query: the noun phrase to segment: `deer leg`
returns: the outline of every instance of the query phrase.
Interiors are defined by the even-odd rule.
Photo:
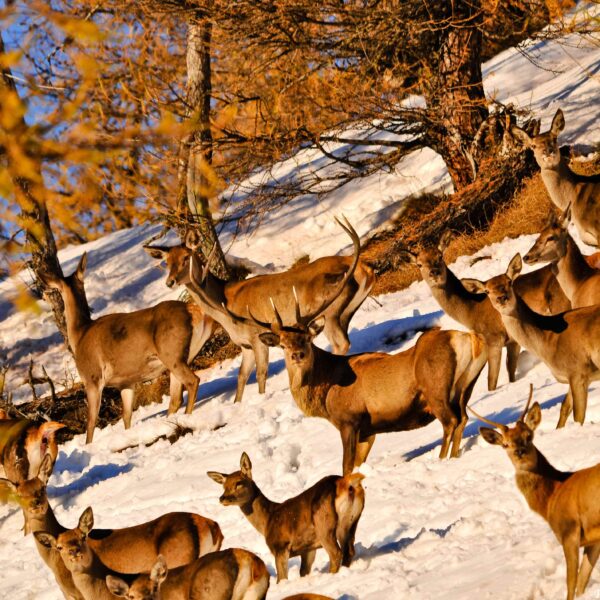
[[[346,539],[341,541],[343,557],[342,560],[342,566],[349,567],[355,554],[354,542],[355,538],[355,534],[358,523],[358,518],[351,526],[346,537]]]
[[[170,371],[171,375],[177,377],[186,389],[188,393],[188,396],[185,414],[191,414],[196,400],[199,383],[198,378],[189,366],[183,361],[181,361],[173,365],[167,365]],[[171,414],[172,405],[170,403],[168,414]]]
[[[576,593],[578,596],[584,593],[585,589],[587,586],[591,573],[600,555],[600,544],[595,544],[584,548],[583,559],[579,571],[577,580]]]
[[[340,430],[343,448],[343,476],[350,474],[353,470],[356,463],[356,454],[358,437],[358,433],[354,426],[350,424],[343,424]]]
[[[234,402],[237,403],[241,401],[246,383],[255,365],[255,354],[252,348],[246,348],[242,347],[242,359],[238,375],[236,394]]]
[[[170,373],[170,399],[168,411],[168,414],[172,414],[176,412],[180,407],[182,403],[183,397],[183,385],[178,378],[173,375],[173,373]]]
[[[451,409],[449,407],[437,418],[441,421],[443,429],[443,438],[439,456],[440,459],[445,459],[447,456],[451,441],[453,441],[454,435],[459,423],[458,419]]]
[[[460,420],[453,434],[451,452],[451,458],[458,458],[460,451],[460,447],[464,431],[469,418],[466,409],[469,400],[472,394],[473,389],[477,380],[476,376],[462,392],[461,392],[458,404],[459,413],[459,418]]]
[[[121,398],[122,402],[122,412],[125,430],[131,428],[131,422],[133,409],[134,399],[134,390],[130,388],[125,388],[120,391]]]
[[[491,344],[488,347],[488,390],[492,391],[496,389],[500,369],[503,345]]]
[[[315,559],[316,553],[316,549],[306,551],[301,554],[301,559],[300,576],[305,576],[309,574],[312,568]]]
[[[376,435],[372,435],[367,437],[363,440],[359,440],[357,444],[356,455],[354,466],[358,467],[365,462],[370,452],[375,440]]]
[[[579,535],[577,531],[567,534],[562,540],[563,551],[565,556],[567,571],[567,600],[574,600],[575,593],[578,574],[579,552]]]
[[[576,376],[569,381],[570,388],[572,393],[573,405],[573,413],[575,422],[582,424],[584,423],[587,404],[588,388],[589,382],[580,376]]]
[[[516,372],[518,359],[520,352],[520,345],[512,339],[506,344],[507,351],[507,355],[506,364],[510,383],[516,381]]]
[[[572,409],[572,395],[571,386],[569,386],[569,389],[563,401],[561,406],[559,420],[556,429],[564,427]]]
[[[329,528],[325,533],[325,535],[319,540],[329,556],[330,562],[329,573],[336,573],[339,571],[343,557],[343,553],[338,544],[335,533],[335,528]]]
[[[284,579],[288,579],[288,568],[289,556],[290,552],[288,546],[286,548],[279,550],[275,553],[275,557],[277,576],[277,583]]]
[[[256,363],[256,375],[259,394],[264,394],[266,387],[266,381],[268,373],[269,347],[261,342],[257,342],[253,349]]]
[[[86,444],[91,443],[93,439],[94,430],[97,422],[100,406],[103,387],[103,383],[95,384],[85,385],[86,391],[87,403],[88,405],[87,412]]]

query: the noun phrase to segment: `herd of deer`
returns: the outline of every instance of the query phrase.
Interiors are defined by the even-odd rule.
[[[564,426],[572,409],[576,423],[584,423],[589,382],[600,377],[600,270],[595,268],[596,257],[583,256],[567,230],[571,218],[584,242],[600,246],[600,178],[573,174],[560,152],[557,139],[566,122],[558,110],[547,133],[512,127],[512,135],[533,150],[551,199],[562,210],[561,218],[553,217],[524,258],[529,265],[547,261],[548,265],[521,276],[522,258],[516,254],[505,273],[486,281],[458,279],[442,258],[451,237],[444,234],[437,247],[404,254],[418,269],[444,311],[470,331],[429,330],[411,348],[393,355],[376,352],[347,355],[349,322],[375,284],[373,271],[360,257],[359,236],[347,221],[337,221],[352,239],[353,257],[329,256],[275,275],[261,275],[239,282],[224,282],[210,273],[211,257],[202,258],[196,236],[189,232],[183,245],[172,247],[144,246],[149,255],[168,264],[167,286],[185,285],[195,303],[164,302],[147,309],[92,319],[84,290],[85,254],[73,274],[63,279],[44,277],[45,286],[59,290],[64,300],[69,342],[88,398],[87,443],[92,441],[104,386],[120,388],[125,428],[130,426],[134,400],[133,386],[168,370],[171,377],[169,414],[181,407],[184,386],[188,395],[186,411],[191,413],[200,382],[188,365],[219,323],[243,352],[234,402],[240,402],[250,373],[256,367],[259,393],[265,393],[269,346],[282,347],[292,396],[305,415],[325,418],[339,430],[343,447],[342,476],[327,476],[294,498],[279,503],[268,500],[253,479],[250,457],[243,452],[239,471],[229,474],[210,471],[208,476],[223,486],[222,505],[236,505],[263,536],[276,561],[277,581],[287,578],[289,557],[301,556],[301,576],[310,573],[317,547],[326,549],[332,574],[353,561],[355,531],[364,506],[363,476],[353,470],[367,459],[377,434],[423,427],[437,418],[444,429],[439,458],[457,457],[467,417],[467,405],[481,370],[488,363],[488,390],[496,389],[503,347],[507,348],[507,370],[512,383],[521,346],[541,358],[558,381],[570,384],[557,425]],[[217,523],[196,513],[169,513],[141,525],[115,530],[94,529],[91,507],[83,512],[75,529],[66,529],[56,520],[45,491],[56,457],[55,431],[62,425],[5,418],[0,421],[0,458],[7,479],[0,481],[22,506],[26,533],[34,533],[40,555],[52,571],[65,598],[79,600],[126,598],[131,600],[264,599],[269,585],[269,573],[262,559],[243,549],[220,550],[223,536]],[[542,417],[539,403],[530,407],[531,393],[525,410],[513,428],[479,417],[496,429],[480,428],[485,441],[504,447],[516,469],[517,484],[532,509],[546,519],[564,549],[567,566],[567,600],[583,592],[600,553],[600,465],[572,473],[558,472],[533,445],[533,434]],[[322,330],[334,351],[325,351],[312,342]],[[325,598],[316,594],[301,594],[295,600]],[[580,568],[579,547],[584,546],[584,557]]]

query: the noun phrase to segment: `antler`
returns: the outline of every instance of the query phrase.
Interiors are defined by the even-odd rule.
[[[504,425],[505,424],[495,422],[486,418],[479,414],[473,409],[471,407],[467,407],[470,412],[474,414],[477,418],[486,423],[493,426],[494,427],[499,429],[504,432],[508,431],[508,426]]]
[[[330,307],[341,293],[349,280],[352,277],[358,263],[360,254],[360,240],[357,233],[344,215],[344,222],[335,217],[336,222],[346,231],[352,240],[354,248],[354,259],[349,269],[340,283],[337,290],[315,311],[301,317],[298,300],[295,293],[296,311],[296,319],[299,325],[307,326]]]
[[[530,383],[530,388],[529,397],[526,405],[524,410],[519,419],[519,421],[523,421],[529,409],[530,404],[533,396],[533,384]]]

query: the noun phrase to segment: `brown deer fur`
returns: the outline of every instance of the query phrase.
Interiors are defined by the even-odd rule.
[[[139,575],[130,585],[119,577],[112,575],[106,577],[106,586],[115,596],[136,600],[264,600],[269,586],[269,573],[263,561],[257,556],[245,550],[235,548],[211,553],[185,566],[176,569],[168,570],[164,558],[160,556],[149,574]]]
[[[569,384],[569,391],[562,405],[558,427],[564,426],[573,406],[575,422],[584,423],[585,417],[589,382],[600,378],[600,306],[596,306],[576,309],[554,316],[546,316],[536,313],[514,292],[513,281],[520,271],[522,266],[521,256],[517,254],[511,261],[505,274],[499,275],[485,282],[474,280],[462,280],[467,288],[474,292],[487,293],[495,309],[500,313],[509,335],[523,347],[537,355],[548,367],[557,380]]]
[[[259,339],[260,330],[251,324],[235,321],[222,306],[222,302],[234,313],[249,317],[249,310],[260,319],[269,320],[270,297],[276,302],[285,322],[294,322],[294,288],[303,313],[308,313],[317,308],[335,289],[353,263],[353,257],[343,256],[324,257],[277,274],[261,275],[239,282],[225,282],[208,273],[203,283],[199,276],[194,282],[190,277],[190,259],[193,255],[198,263],[205,263],[204,259],[192,249],[182,245],[173,247],[146,246],[145,250],[154,258],[166,261],[168,272],[166,283],[170,288],[174,285],[185,285],[192,296],[208,314],[221,324],[231,338],[242,350],[242,363],[239,371],[235,401],[240,402],[247,379],[256,364],[259,393],[264,393],[268,363],[268,348]],[[351,318],[368,295],[375,281],[373,270],[360,260],[354,272],[335,301],[324,311],[325,323],[324,332],[336,354],[344,354],[349,350],[348,328]],[[356,252],[359,244],[357,235],[346,229],[353,237]],[[195,243],[187,237],[187,244],[195,248]]]
[[[183,385],[188,393],[187,414],[192,412],[198,387],[198,378],[187,364],[195,357],[212,333],[214,323],[198,306],[175,301],[162,302],[153,307],[129,313],[114,313],[92,320],[85,293],[83,279],[87,259],[84,253],[74,274],[63,279],[52,279],[48,276],[43,277],[46,286],[59,290],[64,302],[68,336],[78,371],[86,390],[88,409],[86,443],[91,443],[99,411],[102,391],[105,386],[117,387],[121,392],[125,428],[130,428],[134,397],[133,386],[137,383],[152,380],[168,369],[171,377],[169,414],[175,412],[181,406]]]
[[[567,600],[571,600],[584,592],[595,564],[600,554],[600,505],[598,501],[600,490],[600,465],[580,470],[573,473],[559,471],[552,466],[533,443],[534,433],[541,420],[541,408],[536,402],[529,411],[525,411],[513,428],[483,419],[501,430],[499,431],[485,427],[479,429],[486,442],[504,447],[515,468],[517,486],[527,501],[530,508],[546,520],[563,548],[567,567]],[[583,560],[579,566],[579,547],[584,547]]]
[[[287,578],[289,557],[301,555],[301,576],[309,574],[315,557],[316,549],[323,547],[330,557],[330,572],[337,573],[341,565],[349,566],[355,553],[354,546],[355,531],[364,506],[364,491],[361,484],[364,475],[357,473],[344,476],[327,476],[300,494],[281,503],[271,501],[261,491],[252,478],[251,461],[247,454],[243,452],[240,462],[240,470],[230,474],[208,471],[209,477],[224,487],[220,502],[225,505],[238,505],[251,524],[265,537],[266,542],[276,561],[277,581]]]
[[[565,120],[562,110],[558,109],[552,121],[550,130],[542,134],[531,136],[523,130],[515,126],[511,127],[511,133],[528,148],[532,149],[536,160],[541,170],[541,175],[552,202],[563,211],[570,205],[573,213],[573,220],[583,241],[588,244],[595,246],[600,245],[600,176],[585,176],[574,173],[569,167],[566,159],[562,156],[558,143],[558,136],[565,126]]]

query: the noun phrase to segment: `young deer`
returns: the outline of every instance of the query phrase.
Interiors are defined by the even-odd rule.
[[[106,575],[106,586],[114,596],[133,600],[264,600],[269,586],[269,573],[263,561],[257,556],[246,550],[234,548],[212,553],[178,569],[169,570],[163,557],[159,556],[150,573],[139,575],[130,585],[118,576]]]
[[[169,415],[181,406],[183,385],[188,393],[186,412],[191,414],[200,382],[188,364],[200,350],[213,331],[214,323],[198,306],[176,301],[162,302],[153,307],[129,313],[114,313],[92,320],[84,288],[84,275],[87,259],[84,253],[74,274],[61,280],[44,276],[45,285],[60,292],[64,303],[68,337],[74,356],[77,369],[85,388],[88,406],[86,443],[91,443],[98,415],[103,387],[108,386],[120,389],[123,406],[123,420],[126,429],[130,427],[134,400],[134,384],[154,379],[166,370],[170,371],[170,395]]]
[[[571,302],[573,308],[577,308],[594,305],[600,303],[600,271],[590,265],[587,259],[581,252],[568,231],[568,227],[570,220],[570,207],[565,212],[559,220],[553,214],[548,224],[540,233],[533,246],[523,258],[527,264],[536,264],[540,262],[553,262],[558,282]]]
[[[225,488],[220,500],[223,505],[237,505],[257,531],[263,535],[270,550],[275,557],[278,582],[287,578],[289,557],[301,555],[300,575],[304,576],[310,573],[317,549],[323,547],[330,558],[330,573],[337,573],[341,565],[349,566],[355,553],[354,546],[355,533],[364,505],[364,490],[360,481],[365,477],[360,472],[343,476],[327,476],[300,494],[281,503],[271,501],[261,491],[252,478],[251,461],[245,451],[240,459],[240,471],[228,474],[210,471],[207,475]]]
[[[513,427],[491,421],[474,413],[479,418],[500,431],[481,426],[480,431],[487,443],[503,446],[515,468],[517,485],[531,509],[539,514],[547,521],[563,549],[567,568],[567,600],[571,600],[584,592],[595,564],[600,554],[600,510],[598,500],[600,492],[600,465],[573,472],[561,472],[553,467],[533,443],[534,433],[541,420],[541,408],[537,402],[529,409],[532,394],[531,390],[527,405],[522,415]],[[582,545],[584,549],[583,560],[579,569],[579,549]]]
[[[66,425],[53,421],[37,424],[30,420],[21,418],[15,419],[0,419],[0,473],[13,482],[21,482],[34,478],[39,471],[42,461],[46,455],[50,456],[52,466],[55,462],[58,452],[58,448],[55,436],[56,432]]]
[[[513,282],[522,268],[521,256],[517,254],[510,262],[506,274],[499,275],[485,282],[472,279],[462,281],[464,285],[473,292],[488,294],[493,306],[500,313],[508,334],[523,347],[537,355],[548,367],[557,380],[569,384],[569,391],[563,402],[557,427],[564,426],[573,406],[575,422],[584,423],[587,401],[588,387],[591,381],[600,378],[600,306],[596,306],[576,309],[554,316],[544,316],[535,312],[514,292]]]
[[[562,110],[558,109],[552,121],[550,130],[542,134],[531,136],[520,128],[515,126],[511,127],[511,134],[527,147],[532,149],[536,160],[541,170],[541,175],[552,202],[563,211],[570,205],[573,213],[573,220],[584,242],[594,246],[600,245],[600,176],[585,176],[574,173],[569,167],[566,160],[561,154],[558,143],[558,136],[565,126],[565,120]]]
[[[172,512],[140,525],[119,529],[95,529],[89,538],[89,544],[101,557],[103,562],[111,568],[121,572],[136,573],[150,569],[159,553],[163,554],[172,568],[183,565],[205,554],[219,550],[224,537],[217,523],[198,514],[183,512]],[[67,530],[58,521],[48,501],[46,485],[51,473],[53,462],[47,454],[43,461],[38,476],[30,480],[16,484],[6,480],[0,482],[11,490],[22,509],[25,520],[24,534],[45,531],[56,537]],[[71,575],[56,551],[35,541],[41,557],[53,572],[60,587],[73,595],[74,586]],[[93,518],[90,508],[89,517]]]
[[[216,541],[204,548],[195,534],[206,519],[190,513],[170,513],[145,524],[124,529],[98,531],[91,534],[93,526],[93,514],[91,508],[87,508],[80,517],[77,527],[69,530],[63,529],[57,534],[47,531],[35,531],[34,535],[37,542],[48,550],[59,554],[64,566],[70,571],[74,584],[85,600],[114,600],[106,584],[106,575],[121,577],[125,574],[138,574],[152,569],[159,554],[164,555],[164,559],[170,568],[180,567],[196,560],[200,553],[209,554],[218,550],[223,539],[217,524],[210,522],[215,527]],[[198,528],[192,533],[189,528]],[[92,538],[95,533],[100,539]],[[213,532],[210,537],[215,540]]]
[[[186,246],[165,247],[157,246],[145,246],[145,250],[155,259],[166,260],[168,271],[166,283],[169,287],[176,285],[185,285],[192,296],[207,313],[222,325],[234,343],[242,348],[242,362],[238,376],[235,402],[241,401],[246,382],[255,364],[259,393],[264,393],[268,367],[268,349],[259,338],[260,329],[250,323],[241,323],[231,317],[223,305],[233,312],[247,316],[250,308],[260,319],[269,319],[269,297],[274,298],[286,323],[294,319],[294,298],[291,291],[294,287],[303,312],[309,312],[325,301],[343,278],[344,282],[343,289],[323,313],[325,322],[324,331],[336,354],[345,354],[349,349],[348,329],[351,318],[369,294],[375,280],[373,270],[358,258],[360,243],[358,236],[351,226],[338,221],[353,240],[355,256],[334,256],[324,257],[277,274],[259,275],[239,282],[226,282],[218,279],[209,272],[210,257],[206,260],[195,250],[197,246],[191,231],[186,238]],[[352,270],[350,278],[343,276]],[[192,258],[196,265],[192,268]]]

